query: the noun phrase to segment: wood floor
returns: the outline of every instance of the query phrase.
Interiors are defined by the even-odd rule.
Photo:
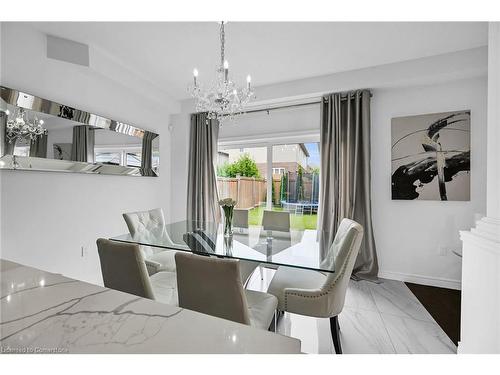
[[[345,307],[339,318],[341,330],[340,335],[344,354],[367,353],[456,353],[456,346],[410,290],[403,282],[388,280],[383,280],[379,285],[365,281],[356,282],[351,280],[346,297]],[[333,345],[330,333],[329,320],[308,317],[295,314],[285,313],[284,317],[279,321],[278,333],[298,338],[302,343],[302,351],[308,353],[334,353]],[[248,285],[249,289],[265,291],[275,271],[264,269],[264,280],[261,280],[259,271],[255,272]]]
[[[461,292],[458,290],[447,289],[410,283],[405,283],[406,285],[422,304],[448,336],[453,341],[456,346],[458,344],[460,333]]]

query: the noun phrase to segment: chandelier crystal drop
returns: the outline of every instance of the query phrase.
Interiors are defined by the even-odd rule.
[[[188,90],[194,99],[197,112],[207,112],[207,119],[218,120],[220,125],[227,119],[231,119],[244,113],[244,109],[247,103],[256,96],[251,87],[251,78],[248,74],[246,87],[242,88],[238,87],[229,77],[229,64],[225,57],[225,37],[224,22],[221,22],[220,29],[220,43],[221,47],[220,54],[220,65],[216,71],[215,80],[211,85],[205,88],[198,82],[198,69],[193,69],[193,84],[189,86]]]
[[[6,129],[6,136],[9,143],[14,143],[18,140],[28,142],[35,142],[36,138],[46,133],[46,129],[43,127],[44,121],[36,117],[36,114],[31,120],[28,116],[27,112],[22,108],[18,108],[12,116],[7,120]],[[9,111],[6,111],[6,115],[9,116]]]

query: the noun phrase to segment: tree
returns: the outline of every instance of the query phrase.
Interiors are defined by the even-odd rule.
[[[314,174],[319,175],[320,173],[320,167],[313,167],[311,168],[311,172],[314,176]]]
[[[233,178],[239,175],[243,177],[251,177],[260,178],[260,174],[257,166],[254,160],[250,156],[249,154],[242,154],[236,162],[232,163],[225,163],[217,168],[217,175],[221,177],[231,177]]]
[[[297,202],[300,202],[304,200],[304,195],[303,176],[303,169],[301,165],[300,166],[299,164],[297,173],[296,190],[296,194]]]
[[[281,176],[280,191],[280,201],[286,201],[288,200],[287,196],[288,180],[288,175],[286,172]]]

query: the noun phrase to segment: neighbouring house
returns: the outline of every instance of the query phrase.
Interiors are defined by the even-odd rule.
[[[300,165],[304,170],[308,170],[309,165],[308,164],[309,153],[306,147],[303,143],[298,143],[300,144],[278,145],[273,147],[273,176],[282,175],[288,172],[297,172]],[[231,163],[237,160],[243,154],[249,154],[251,158],[255,160],[261,176],[265,177],[267,173],[266,171],[267,165],[267,151],[266,147],[255,147],[251,148],[229,149],[219,153],[219,161],[222,160],[222,154],[228,155],[228,160],[223,160]]]
[[[218,150],[216,166],[218,167],[224,165],[224,164],[229,162],[229,155],[227,152],[219,151]]]

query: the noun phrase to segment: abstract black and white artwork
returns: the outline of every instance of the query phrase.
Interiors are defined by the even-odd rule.
[[[448,112],[393,118],[391,123],[392,137],[392,200],[442,200],[466,201],[470,200],[470,110]]]
[[[58,144],[53,144],[54,155],[54,159],[57,160],[66,160],[70,161],[71,159],[71,155],[72,143],[56,143]]]

